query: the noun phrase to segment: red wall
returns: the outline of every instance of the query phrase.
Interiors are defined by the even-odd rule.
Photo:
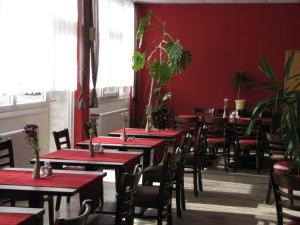
[[[241,70],[248,72],[255,80],[263,78],[257,67],[261,60],[262,55],[267,56],[276,74],[279,78],[284,66],[285,49],[300,49],[300,4],[295,4],[180,4],[137,4],[137,10],[138,16],[143,16],[150,9],[162,19],[166,21],[169,32],[174,37],[179,39],[181,44],[192,52],[193,60],[189,69],[171,81],[171,91],[173,91],[172,110],[174,114],[192,113],[195,106],[206,107],[223,107],[223,100],[225,96],[230,99],[230,107],[234,108],[234,100],[236,96],[231,84],[232,77],[234,73]],[[141,118],[146,102],[147,92],[145,85],[149,85],[147,72],[138,74],[137,106],[137,119]],[[265,93],[249,90],[241,93],[241,97],[246,99],[249,106],[267,95]],[[150,33],[146,33],[144,40],[146,47],[155,37]]]

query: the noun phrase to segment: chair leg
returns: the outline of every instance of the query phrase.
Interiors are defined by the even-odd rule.
[[[177,217],[181,217],[181,206],[180,199],[181,201],[180,197],[181,199],[180,193],[181,185],[180,181],[176,181],[176,205]]]
[[[256,150],[256,164],[257,174],[260,174],[260,155],[259,150]]]
[[[234,162],[233,171],[236,172],[237,162],[237,157],[238,159],[237,154],[237,147],[235,144],[234,149]]]
[[[182,178],[181,189],[181,205],[183,210],[186,210],[185,195],[184,182],[184,178]]]
[[[266,204],[270,204],[270,199],[272,188],[271,178],[269,178],[268,187],[268,189],[266,199]]]
[[[202,193],[203,189],[202,178],[201,166],[199,166],[198,173],[198,181],[199,191],[201,191]]]
[[[54,220],[54,209],[53,211],[54,203],[53,196],[48,196],[48,209],[49,219],[49,223],[50,225],[53,224]]]
[[[168,225],[172,225],[173,224],[172,221],[173,223],[172,218],[172,209],[171,202],[167,207],[167,223]]]
[[[227,149],[224,145],[223,154],[224,152],[224,170],[227,171],[228,170],[227,167]]]
[[[198,197],[198,189],[197,185],[198,187],[197,182],[197,168],[194,167],[193,170],[193,178],[194,192],[194,196]]]
[[[163,211],[162,213],[163,209],[161,208],[159,208],[157,214],[158,218],[157,219],[157,225],[162,225],[163,221]]]
[[[61,197],[62,196],[57,196],[56,201],[55,210],[58,211],[60,209]]]

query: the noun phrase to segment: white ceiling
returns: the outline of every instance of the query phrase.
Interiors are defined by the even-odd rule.
[[[245,3],[284,3],[300,3],[300,0],[133,0],[134,2],[139,3],[192,3],[209,4],[213,4],[232,3],[242,4]]]

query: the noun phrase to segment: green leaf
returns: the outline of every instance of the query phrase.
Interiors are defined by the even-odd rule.
[[[163,96],[162,101],[167,101],[165,100],[171,99],[172,95],[172,92],[168,92]]]
[[[243,87],[250,87],[250,84],[254,84],[253,83],[251,79],[245,72],[240,71],[236,73],[235,73],[232,80],[232,84],[235,90],[236,89]]]
[[[142,44],[143,34],[144,36],[145,28],[146,26],[150,26],[150,20],[152,13],[152,12],[153,11],[149,10],[146,16],[141,18],[139,22],[136,34],[136,37],[139,42],[138,48],[141,48]]]
[[[294,51],[290,52],[289,51],[288,57],[284,70],[283,77],[284,81],[284,85],[285,85],[287,81],[290,74],[291,67],[293,62],[294,55]]]
[[[178,40],[174,41],[176,42],[169,41],[166,46],[167,54],[169,59],[169,63],[172,68],[174,68],[174,72],[176,73],[180,72],[180,60],[182,52],[182,48]]]
[[[263,56],[262,59],[262,65],[260,66],[259,67],[261,71],[262,71],[266,78],[270,80],[271,82],[272,87],[276,90],[279,88],[278,81],[277,81],[275,76],[269,63],[267,58]]]
[[[185,70],[186,69],[188,68],[192,61],[192,55],[191,51],[188,50],[183,48],[182,51],[182,52],[180,60],[180,64],[181,68]]]
[[[166,85],[170,80],[172,76],[171,69],[167,63],[160,61],[155,61],[151,66],[150,70],[150,74],[155,81],[160,85]]]
[[[132,69],[136,72],[144,68],[145,64],[145,54],[138,51],[135,51],[133,56],[132,58],[133,62]]]

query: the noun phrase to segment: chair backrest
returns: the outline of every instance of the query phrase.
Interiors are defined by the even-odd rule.
[[[205,138],[212,137],[227,137],[228,125],[228,119],[226,118],[209,116],[205,116],[203,119],[203,134]]]
[[[86,139],[90,139],[91,128],[90,123],[84,123],[84,128]],[[93,131],[93,134],[96,138],[98,135],[97,129],[94,133]]]
[[[213,115],[215,110],[214,108],[202,108],[196,107],[194,110],[195,115],[200,116],[200,115],[202,116],[209,115]]]
[[[299,178],[294,178],[291,176],[280,174],[278,174],[272,170],[271,174],[271,178],[274,194],[276,206],[277,220],[277,225],[283,225],[283,217],[294,222],[287,224],[295,224],[295,225],[300,223],[300,215],[299,217],[300,207],[299,205],[300,197],[299,193],[300,189],[300,185]]]
[[[66,129],[64,129],[60,131],[55,131],[54,130],[53,135],[55,142],[57,150],[65,148],[71,148],[69,133],[69,131],[66,127]]]
[[[167,109],[163,109],[153,112],[152,113],[152,121],[155,128],[160,129],[165,129],[170,128],[170,117],[168,112]]]
[[[0,168],[7,167],[14,167],[14,161],[13,150],[12,141],[11,139],[7,139],[5,140],[0,140]]]
[[[128,225],[133,225],[134,211],[134,197],[138,183],[140,179],[142,171],[142,166],[143,165],[139,164],[135,166],[135,168],[132,174],[124,173],[121,175],[120,182],[120,186],[118,190],[117,199],[117,206],[115,220],[115,224],[122,224],[122,219],[126,219]]]
[[[166,201],[165,196],[166,198],[165,194],[168,193],[170,199],[172,195],[173,186],[174,182],[176,179],[177,165],[179,161],[181,156],[181,152],[182,152],[180,148],[177,148],[175,152],[173,153],[167,153],[167,154],[164,160],[163,167],[162,177],[160,180],[159,195],[159,199],[161,206]]]
[[[250,134],[246,135],[246,131],[248,127],[248,126],[252,119],[248,118],[236,118],[234,122],[234,130],[235,140],[244,139],[257,139],[257,140],[262,138],[261,135],[261,119],[256,119],[256,121],[255,125],[251,130]]]
[[[281,134],[277,133],[278,134],[267,134],[268,146],[270,163],[271,165],[272,166],[274,162],[276,162],[279,160],[288,160],[286,159],[290,156],[286,155],[286,148]]]
[[[191,135],[196,135],[196,132],[200,124],[198,119],[195,115],[195,117],[185,117],[175,116],[174,121],[174,125],[175,129],[177,129],[183,131],[184,134],[189,133],[193,134]]]
[[[91,211],[91,200],[88,199],[88,200],[83,201],[82,204],[81,208],[79,212],[79,216],[72,218],[69,219],[59,218],[56,219],[54,225],[85,225],[88,217]]]

